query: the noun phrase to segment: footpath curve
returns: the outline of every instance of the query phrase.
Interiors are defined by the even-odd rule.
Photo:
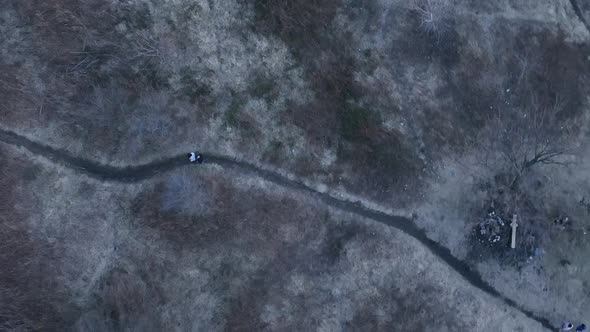
[[[589,32],[590,32],[590,25],[586,19],[585,18],[580,7],[579,6],[576,0],[569,0],[570,3],[573,8],[575,13],[579,19]]]
[[[475,287],[494,297],[539,323],[548,330],[553,330],[554,326],[545,318],[541,317],[517,304],[514,300],[508,298],[499,292],[483,279],[480,273],[470,268],[468,264],[452,255],[449,249],[427,237],[425,231],[420,228],[409,218],[391,215],[362,206],[359,202],[353,202],[334,197],[326,193],[322,193],[299,181],[289,179],[275,172],[260,168],[252,164],[225,156],[205,153],[205,163],[215,164],[225,168],[231,168],[244,173],[248,173],[289,189],[300,191],[313,195],[324,203],[332,207],[367,218],[397,229],[416,239],[459,274],[468,282]],[[141,165],[121,167],[110,166],[74,156],[67,151],[42,144],[10,131],[0,129],[0,142],[13,146],[25,148],[32,153],[48,159],[55,163],[78,171],[98,180],[108,182],[132,183],[142,181],[163,173],[177,168],[191,166],[184,154],[158,160]]]

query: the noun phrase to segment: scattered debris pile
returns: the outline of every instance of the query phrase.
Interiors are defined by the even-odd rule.
[[[470,259],[477,261],[481,261],[493,258],[503,265],[515,266],[519,268],[536,260],[534,259],[544,255],[543,226],[530,217],[519,217],[515,240],[515,247],[511,249],[512,235],[511,217],[515,214],[506,212],[502,209],[495,208],[493,203],[484,216],[479,219],[472,229],[471,238]],[[567,223],[568,219],[564,218],[561,222]]]
[[[475,232],[478,232],[477,236],[480,242],[484,243],[486,242],[492,244],[498,243],[508,231],[507,224],[493,209],[490,209],[487,214],[487,215],[478,225]]]
[[[554,224],[555,225],[562,230],[564,230],[571,227],[572,223],[569,217],[567,216],[558,216],[560,217],[555,218],[553,222]]]

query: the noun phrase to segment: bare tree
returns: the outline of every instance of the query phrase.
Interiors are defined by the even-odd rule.
[[[451,5],[449,0],[412,0],[410,3],[409,9],[418,15],[420,22],[420,28],[429,34],[436,36],[437,40],[448,28],[448,20],[451,14]]]
[[[493,156],[498,157],[508,166],[512,179],[509,188],[514,189],[520,179],[531,169],[537,165],[566,165],[570,163],[571,156],[574,151],[572,140],[574,132],[574,126],[571,120],[560,117],[564,104],[560,98],[556,97],[550,105],[542,106],[533,96],[529,106],[525,108],[499,107],[490,112],[488,125],[481,133],[487,137],[482,141],[486,148]]]
[[[136,33],[135,34],[135,38],[132,42],[132,47],[134,54],[129,58],[132,60],[141,57],[156,58],[160,57],[159,43],[157,39],[151,34],[145,31],[141,31]]]

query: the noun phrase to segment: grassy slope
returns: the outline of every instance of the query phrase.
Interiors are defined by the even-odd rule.
[[[506,281],[501,284],[519,300],[549,315],[555,309],[571,312],[576,294],[589,292],[584,270],[572,263],[566,274],[560,260],[574,261],[585,248],[568,246],[581,240],[574,229],[564,237],[549,227],[555,213],[575,216],[577,230],[585,227],[586,214],[576,202],[588,194],[585,160],[570,169],[539,168],[523,185],[517,200],[497,194],[506,165],[495,162],[480,168],[485,156],[480,150],[502,135],[478,136],[479,129],[489,127],[489,107],[517,114],[534,99],[542,107],[551,104],[557,96],[565,102],[561,119],[576,122],[583,142],[587,112],[588,35],[566,3],[512,2],[484,3],[456,1],[452,16],[443,10],[437,13],[442,30],[432,33],[423,30],[420,16],[403,1],[390,4],[323,1],[288,1],[226,2],[221,6],[205,1],[130,2],[125,5],[110,5],[101,1],[57,1],[9,2],[0,16],[0,85],[2,126],[18,130],[77,154],[110,163],[134,163],[198,148],[239,156],[345,190],[383,205],[418,212],[417,222],[459,256],[468,257],[485,272],[499,263],[506,274],[489,273],[490,280],[503,280],[520,272],[494,251],[482,250],[470,242],[471,230],[492,200],[515,202],[504,214],[525,210],[531,216],[525,225],[543,241],[532,240],[529,248],[544,247],[548,253],[547,260],[534,263],[548,271],[535,273],[533,290]],[[540,300],[530,294],[542,294],[548,282],[556,299],[566,292],[567,304]]]
[[[474,328],[480,331],[515,331],[535,324],[471,287],[412,239],[378,224],[328,210],[297,194],[284,193],[268,183],[251,181],[231,172],[209,168],[178,170],[139,185],[104,185],[37,160],[25,162],[29,155],[2,147],[2,155],[12,161],[3,165],[3,174],[14,175],[27,164],[33,169],[21,185],[5,183],[6,199],[18,197],[23,204],[35,202],[35,212],[28,211],[26,206],[13,205],[11,233],[2,232],[4,253],[27,252],[18,256],[21,264],[5,261],[1,273],[4,293],[0,303],[3,313],[10,309],[13,316],[2,324],[26,322],[29,326],[45,330],[71,329],[88,331],[137,330],[286,330],[344,329],[363,330],[404,330],[409,326],[424,328],[434,325],[443,332]],[[210,204],[197,207],[171,204],[167,197],[171,191],[190,200],[196,193],[210,197]],[[198,192],[186,193],[175,184],[178,177],[198,188]],[[31,241],[15,240],[17,234],[25,234]]]

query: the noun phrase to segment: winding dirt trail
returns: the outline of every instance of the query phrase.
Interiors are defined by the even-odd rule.
[[[359,203],[337,198],[325,193],[322,193],[299,181],[289,179],[275,172],[259,168],[252,164],[225,156],[205,153],[206,158],[204,163],[215,164],[225,168],[232,168],[240,172],[259,177],[265,180],[290,189],[304,192],[314,196],[329,206],[373,220],[395,228],[411,236],[423,244],[435,255],[445,262],[473,286],[502,301],[507,305],[518,310],[531,319],[535,320],[549,330],[555,329],[549,321],[520,306],[514,301],[504,296],[483,279],[479,272],[472,270],[466,262],[459,259],[452,255],[449,249],[427,237],[425,231],[421,229],[409,218],[391,215],[364,207]],[[125,183],[130,183],[142,181],[171,170],[182,167],[196,167],[187,161],[186,154],[178,155],[137,166],[117,167],[102,164],[89,160],[77,157],[64,150],[51,147],[31,140],[13,132],[0,129],[0,142],[10,145],[24,148],[37,155],[45,157],[55,163],[78,171],[98,180]]]
[[[577,2],[577,0],[569,0],[569,1],[573,8],[575,13],[580,20],[589,32],[590,32],[590,25],[583,15],[582,11]]]

